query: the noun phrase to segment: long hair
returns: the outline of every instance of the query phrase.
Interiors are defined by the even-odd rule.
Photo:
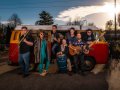
[[[91,29],[87,29],[89,30],[86,30],[85,37],[84,36],[84,41],[86,41],[89,36],[87,34],[88,31],[91,31],[91,37],[93,42],[95,40],[93,32]]]

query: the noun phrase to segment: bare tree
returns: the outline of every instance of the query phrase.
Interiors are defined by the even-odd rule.
[[[17,25],[21,25],[22,23],[21,18],[20,20],[19,16],[15,13],[13,14],[12,15],[8,20],[9,21],[15,25],[16,26]]]
[[[106,22],[106,29],[108,30],[112,30],[113,24],[113,20],[110,20]]]

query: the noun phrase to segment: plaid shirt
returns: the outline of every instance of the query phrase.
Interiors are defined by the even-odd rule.
[[[84,46],[86,44],[82,41],[79,42],[78,40],[72,43],[74,46]]]

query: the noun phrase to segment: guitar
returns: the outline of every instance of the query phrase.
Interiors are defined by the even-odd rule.
[[[71,56],[72,54],[72,56],[76,54],[79,54],[82,50],[83,49],[79,46],[75,46],[71,45],[67,47],[69,47],[69,52]]]

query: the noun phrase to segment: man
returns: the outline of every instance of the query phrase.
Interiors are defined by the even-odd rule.
[[[52,36],[51,40],[52,44],[52,61],[51,61],[53,64],[56,58],[56,48],[60,42],[59,34],[57,32],[57,27],[58,26],[54,25],[52,27]]]
[[[28,31],[27,27],[22,27],[21,30],[20,42],[19,47],[19,63],[21,67],[22,71],[23,77],[25,77],[29,76],[29,69],[30,55],[30,47],[33,46],[33,41],[31,36],[29,35],[28,34],[29,31]]]
[[[66,38],[67,38],[67,42],[68,46],[72,45],[74,41],[75,42],[76,41],[75,30],[75,28],[71,27],[69,31],[69,33],[67,33]],[[68,74],[71,75],[72,75],[72,64],[74,63],[73,60],[73,56],[71,56],[70,53],[67,60],[68,68]]]
[[[75,32],[75,28],[71,27],[69,31],[69,33],[67,33],[66,37],[67,35],[66,39],[67,37],[67,43],[69,44],[73,43],[76,39]]]
[[[87,44],[91,44],[95,39],[95,38],[91,29],[87,29],[89,30],[86,30],[86,35],[84,36],[84,40]]]
[[[73,57],[74,62],[73,60],[74,64],[74,72],[77,73],[79,72],[79,65],[83,63],[84,57],[84,55],[82,51],[83,49],[84,43],[81,38],[82,38],[80,33],[77,33],[77,40],[72,43],[74,46],[78,46],[82,49],[79,50],[81,50],[77,55],[76,53]],[[75,49],[75,51],[76,51],[76,50]]]

